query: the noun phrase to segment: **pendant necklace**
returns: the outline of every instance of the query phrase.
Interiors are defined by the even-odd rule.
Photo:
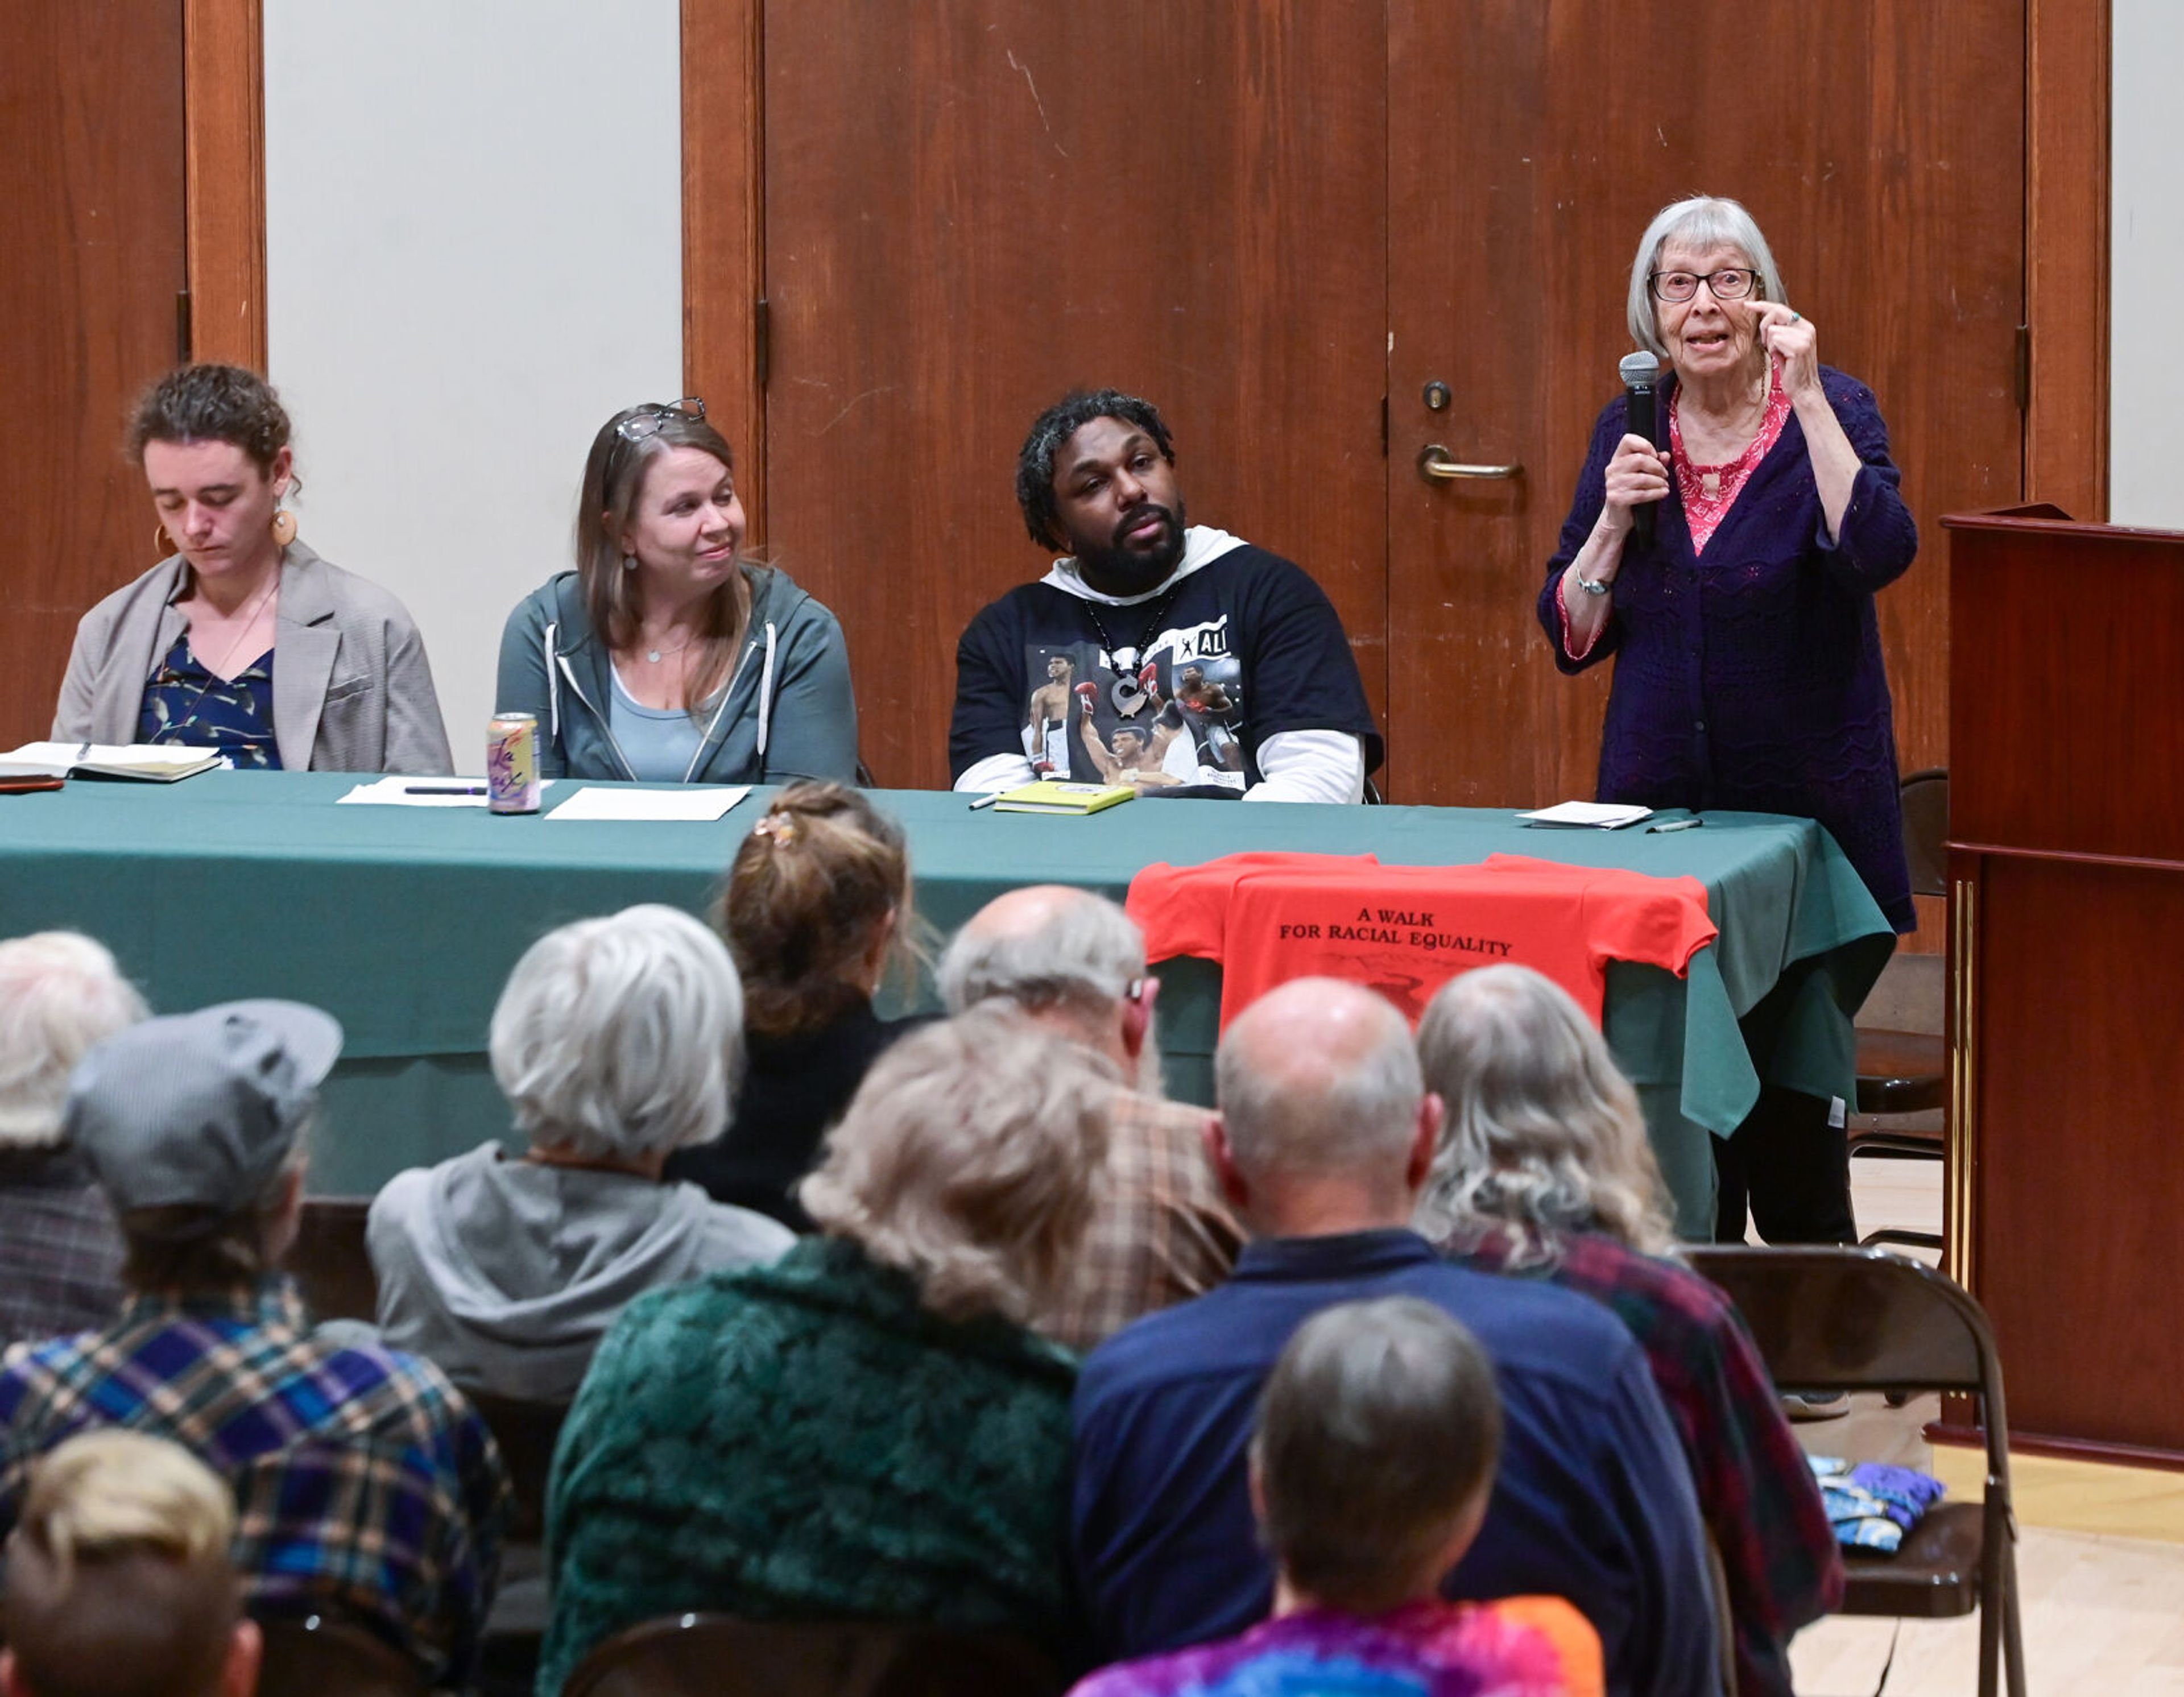
[[[675,648],[664,650],[656,647],[646,647],[645,658],[649,664],[657,665],[666,657],[671,657],[681,654],[691,645],[692,638],[686,637],[683,643]]]
[[[1109,694],[1116,711],[1127,720],[1142,711],[1150,699],[1140,676],[1139,659],[1145,646],[1154,639],[1169,606],[1182,586],[1178,581],[1157,602],[1135,645],[1124,648],[1116,648],[1093,603],[1086,601],[1081,603],[1096,629],[1102,648],[1117,675]]]

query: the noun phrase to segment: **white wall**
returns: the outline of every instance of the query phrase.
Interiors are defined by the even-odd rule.
[[[598,426],[619,407],[682,392],[678,0],[265,0],[269,369],[296,423],[302,537],[332,561],[380,582],[404,599],[424,631],[460,771],[479,771],[501,624],[519,598],[570,561],[570,531],[585,453]]]
[[[2184,341],[2172,332],[2180,288],[2184,286],[2184,104],[2176,96],[2184,81],[2184,6],[2173,0],[2113,0],[2110,331],[2111,480],[2109,516],[2114,523],[2184,530],[2184,479],[2176,473],[2184,459],[2184,411],[2176,402],[2184,391]]]

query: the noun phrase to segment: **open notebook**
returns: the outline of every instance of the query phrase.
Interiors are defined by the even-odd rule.
[[[206,748],[159,745],[110,745],[45,742],[29,743],[0,755],[0,777],[42,776],[106,777],[170,783],[223,765],[221,755]]]

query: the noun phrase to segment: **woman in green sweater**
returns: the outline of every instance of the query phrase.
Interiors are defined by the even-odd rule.
[[[549,1494],[548,1534],[554,1612],[542,1655],[538,1693],[554,1697],[583,1655],[610,1635],[652,1616],[705,1610],[760,1617],[884,1619],[1017,1633],[1063,1661],[1077,1637],[1064,1561],[1073,1359],[1024,1325],[1056,1293],[1090,1213],[1093,1181],[1105,1162],[1111,1078],[1102,1062],[999,1010],[980,1009],[905,1038],[875,1063],[800,1198],[821,1229],[769,1267],[716,1275],[634,1300],[601,1345],[562,1433]]]

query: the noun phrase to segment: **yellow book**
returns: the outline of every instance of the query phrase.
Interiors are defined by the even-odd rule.
[[[1109,786],[1047,780],[1002,793],[993,804],[994,811],[1089,815],[1133,799],[1137,791],[1128,785]]]

